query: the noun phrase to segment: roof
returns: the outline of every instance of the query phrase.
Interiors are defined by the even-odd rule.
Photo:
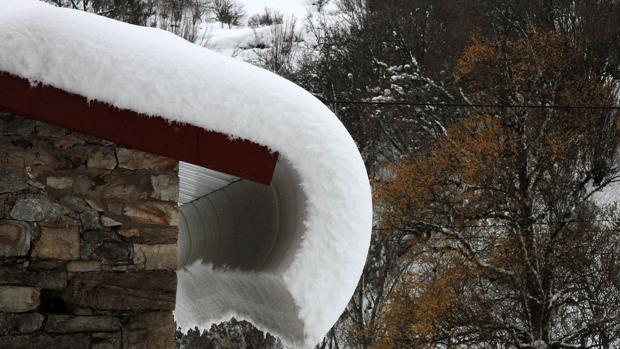
[[[313,96],[291,82],[258,68],[198,47],[164,31],[130,25],[84,12],[57,8],[32,0],[0,0],[0,71],[41,86],[49,87],[82,97],[89,102],[110,105],[114,110],[134,112],[145,121],[158,117],[168,123],[170,131],[180,124],[256,144],[277,153],[285,173],[293,173],[293,180],[290,195],[302,201],[302,205],[276,205],[275,214],[291,215],[297,223],[290,226],[300,230],[298,241],[273,245],[275,249],[288,246],[289,250],[279,253],[274,268],[239,270],[209,264],[203,259],[180,270],[176,318],[183,328],[206,327],[216,318],[238,314],[298,345],[310,346],[318,342],[338,318],[354,291],[363,269],[369,245],[372,222],[371,191],[363,161],[352,138],[332,112]],[[159,139],[170,149],[184,141],[168,135]],[[123,120],[115,120],[116,111],[96,116],[121,127]],[[273,184],[268,201],[277,203],[281,191]],[[198,291],[191,288],[199,279],[214,289]],[[144,137],[139,124],[130,129],[138,141]],[[203,231],[204,220],[195,219],[190,228]],[[213,298],[215,293],[227,291],[232,298]],[[269,299],[243,296],[255,293],[273,296]],[[283,311],[263,314],[260,309],[277,309]],[[286,326],[290,319],[297,319],[294,326]],[[234,191],[240,195],[253,189]],[[78,124],[83,121],[75,118],[72,123]]]
[[[278,155],[265,147],[249,141],[237,138],[232,138],[224,134],[181,123],[171,123],[162,117],[147,117],[131,110],[123,110],[102,102],[92,101],[82,96],[66,92],[49,85],[34,84],[20,77],[0,71],[0,108],[59,126],[108,140],[117,144],[177,159],[183,161],[182,166],[183,173],[189,176],[201,176],[205,167],[245,178],[266,185],[270,184]],[[135,132],[136,128],[141,131],[138,138]],[[188,191],[182,188],[184,196]],[[218,148],[217,152],[210,151]]]

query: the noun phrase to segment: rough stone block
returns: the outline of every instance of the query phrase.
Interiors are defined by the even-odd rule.
[[[99,310],[117,310],[121,311],[130,310],[140,312],[151,310],[173,310],[175,306],[176,288],[176,273],[172,271],[144,271],[142,272],[133,272],[119,273],[115,272],[83,273],[75,274],[63,295],[63,299],[68,306],[94,309]]]
[[[36,331],[40,329],[42,325],[45,318],[42,314],[36,313],[26,313],[22,314],[15,315],[15,322],[17,331],[21,333],[31,333]]]
[[[45,225],[49,226],[53,225],[57,227],[61,227],[67,225],[75,225],[78,223],[77,220],[80,216],[78,214],[66,207],[62,205],[52,201],[51,209],[47,217],[44,221]]]
[[[80,221],[82,225],[83,230],[87,231],[90,230],[96,230],[102,228],[100,220],[100,213],[94,210],[90,209],[86,210],[79,215]]]
[[[0,336],[5,336],[9,334],[16,334],[31,333],[40,329],[44,320],[44,315],[37,313],[0,313]]]
[[[177,167],[177,161],[173,159],[147,153],[130,149],[122,148],[117,150],[118,165],[122,168],[132,170],[144,170],[167,171],[175,170]]]
[[[91,349],[120,349],[122,344],[122,338],[120,330],[119,332],[117,332],[109,333],[111,332],[95,333],[92,334],[92,338]]]
[[[79,231],[76,226],[68,226],[64,228],[57,228],[41,227],[41,236],[38,242],[36,243],[32,253],[33,258],[44,259],[74,260],[80,258],[80,240]]]
[[[84,199],[80,198],[81,197],[69,196],[65,196],[60,199],[60,203],[68,209],[78,213],[80,213],[87,209],[87,205]]]
[[[128,259],[130,245],[123,245],[120,238],[113,231],[99,230],[95,230],[93,231],[87,231],[82,234],[81,249],[81,258],[86,259],[95,260],[93,259],[101,260],[104,258],[109,261]],[[114,247],[118,247],[121,251],[114,251]],[[117,254],[117,258],[113,256]],[[109,246],[104,246],[105,243]]]
[[[115,174],[111,174],[105,177],[105,184],[101,186],[101,197],[107,200],[121,200],[126,201],[143,199],[147,198],[148,184],[147,179],[140,176],[120,176]]]
[[[179,181],[178,176],[160,175],[155,176],[151,176],[151,184],[153,188],[153,192],[151,194],[152,198],[165,201],[178,202],[179,192]]]
[[[56,270],[63,269],[65,261],[55,260],[31,260],[30,267],[32,269]]]
[[[130,258],[130,245],[123,243],[114,242],[106,241],[101,244],[94,249],[93,255],[97,257],[102,261],[107,264],[112,264],[122,262],[129,262]]]
[[[10,312],[14,313],[25,312],[33,310],[39,306],[40,302],[39,298],[40,294],[38,290],[32,287],[10,286],[0,286],[0,312]]]
[[[129,325],[123,328],[123,348],[132,349],[166,349],[174,347],[174,320],[171,312],[151,312],[137,315]]]
[[[37,133],[39,136],[53,138],[62,138],[66,136],[69,132],[67,129],[47,123],[35,121]]]
[[[113,214],[116,215],[122,215],[123,209],[123,203],[121,202],[116,201],[112,202],[109,202],[107,203],[108,211]]]
[[[118,234],[126,238],[135,238],[140,236],[140,230],[137,228],[127,228],[119,230]]]
[[[24,135],[31,134],[35,132],[35,122],[31,120],[17,117],[11,115],[7,117],[6,114],[2,116],[2,123],[0,123],[0,135]]]
[[[98,342],[100,343],[95,343],[91,345],[91,349],[116,349],[121,347],[119,345],[115,345],[111,343],[107,342]]]
[[[105,227],[115,227],[122,226],[122,223],[115,220],[109,217],[105,216],[101,216],[100,220],[102,225]]]
[[[8,336],[2,338],[2,349],[23,349],[42,348],[65,349],[89,349],[90,345],[90,337],[86,334],[74,334],[68,335],[52,336],[45,334],[36,334],[34,335]]]
[[[145,224],[164,225],[178,225],[179,213],[178,204],[158,202],[132,202],[124,206],[124,215],[136,222]]]
[[[90,199],[85,199],[85,201],[89,207],[98,212],[104,212],[104,209],[103,209],[101,204],[96,200]]]
[[[11,217],[17,220],[32,222],[42,221],[48,217],[53,209],[52,204],[48,198],[43,196],[37,196],[35,197],[30,197],[18,199],[10,213]]]
[[[68,134],[60,138],[54,139],[53,142],[55,148],[63,150],[69,149],[77,145],[84,144],[84,140],[82,139],[78,136],[72,134]]]
[[[0,219],[4,219],[9,217],[9,213],[11,210],[16,200],[15,195],[11,194],[0,194]]]
[[[32,228],[29,224],[13,221],[0,221],[0,257],[7,257],[26,256],[30,248],[30,243],[32,236],[31,232]]]
[[[73,193],[78,196],[85,197],[95,197],[99,194],[97,189],[98,187],[94,180],[93,180],[88,176],[83,175],[79,175],[74,178]]]
[[[66,268],[68,272],[94,272],[101,271],[101,262],[99,261],[72,261],[67,264]]]
[[[27,172],[30,172],[31,178],[37,178],[44,172],[51,170],[66,170],[75,167],[71,163],[68,158],[62,156],[51,148],[46,148],[40,147],[35,149],[21,149],[18,151],[13,151],[9,152],[9,156],[19,158],[22,163],[22,168],[26,168]]]
[[[117,167],[117,162],[115,154],[114,149],[109,147],[99,147],[91,149],[87,163],[87,168],[101,169],[112,170]]]
[[[52,188],[60,190],[67,189],[72,187],[74,182],[72,178],[70,177],[47,177],[46,182],[47,186]]]
[[[67,277],[66,272],[55,270],[63,264],[54,263],[51,267],[54,269],[50,270],[22,270],[15,268],[0,267],[0,284],[9,285],[16,285],[29,286],[44,289],[64,289],[67,285]],[[30,267],[41,267],[38,265],[33,265]]]
[[[177,248],[176,244],[155,245],[133,244],[133,260],[134,264],[144,265],[145,270],[175,270],[177,265]]]
[[[109,316],[81,316],[59,315],[49,315],[45,327],[45,331],[52,333],[92,332],[113,332],[121,329],[121,325],[119,319]]]
[[[141,236],[140,241],[149,244],[176,244],[178,237],[178,226],[158,226],[156,227],[145,227],[141,228]]]
[[[96,252],[99,248],[105,242],[116,242],[120,244],[121,240],[113,231],[101,230],[93,230],[82,233],[82,244],[80,250],[80,255],[82,259],[100,259]]]
[[[5,172],[6,171],[0,171],[0,194],[16,192],[24,190],[30,188],[26,182],[22,181],[14,176]]]

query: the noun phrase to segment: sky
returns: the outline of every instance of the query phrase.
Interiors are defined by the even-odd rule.
[[[265,7],[276,9],[282,12],[286,15],[292,14],[299,18],[305,17],[308,8],[311,4],[313,0],[238,0],[239,3],[243,4],[247,15],[250,16],[257,13],[262,12]]]

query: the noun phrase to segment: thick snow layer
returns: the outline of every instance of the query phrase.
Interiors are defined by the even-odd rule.
[[[282,340],[289,345],[304,347],[303,340],[299,339],[297,333],[304,333],[304,321],[297,316],[298,312],[283,280],[275,274],[261,274],[215,269],[210,265],[197,262],[178,273],[178,282],[185,286],[178,290],[177,298],[181,298],[177,305],[175,312],[189,314],[187,319],[191,319],[192,323],[179,322],[181,326],[190,326],[199,323],[198,327],[208,329],[211,324],[222,322],[234,317],[238,320],[247,320],[251,322],[258,328],[281,336]],[[215,292],[219,295],[215,297],[204,297],[204,292]],[[191,298],[191,302],[182,301]],[[310,346],[314,342],[310,342],[305,345]]]
[[[33,0],[0,0],[0,70],[96,100],[149,115],[156,115],[264,144],[288,159],[301,178],[301,186],[307,198],[306,232],[294,258],[285,271],[269,276],[280,281],[297,305],[299,318],[303,325],[304,347],[319,341],[341,314],[354,290],[362,271],[369,244],[372,216],[370,187],[363,162],[350,135],[330,110],[308,93],[292,83],[251,65],[226,57],[189,43],[169,33],[160,30],[129,25],[87,13],[40,4]],[[184,322],[182,313],[176,312],[177,319],[186,328],[205,324]],[[278,333],[277,323],[262,323],[266,328]],[[199,298],[217,290],[206,290]],[[207,314],[209,309],[193,309]],[[285,317],[272,322],[288,321]]]

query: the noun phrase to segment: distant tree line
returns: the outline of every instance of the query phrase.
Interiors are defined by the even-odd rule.
[[[246,13],[241,5],[234,0],[45,0],[59,7],[66,7],[91,12],[132,24],[156,27],[170,31],[194,43],[198,38],[198,24],[209,21],[217,21],[230,27],[241,25]]]
[[[318,44],[285,74],[325,101],[342,101],[331,107],[355,137],[366,161],[376,194],[375,212],[378,218],[364,275],[347,309],[320,348],[615,348],[620,346],[620,203],[592,199],[620,180],[620,117],[615,110],[589,110],[413,106],[405,103],[489,104],[506,105],[585,105],[618,106],[620,67],[620,28],[615,24],[620,15],[620,2],[612,0],[591,1],[377,0],[339,0],[342,14],[337,22],[319,15],[308,23]]]

